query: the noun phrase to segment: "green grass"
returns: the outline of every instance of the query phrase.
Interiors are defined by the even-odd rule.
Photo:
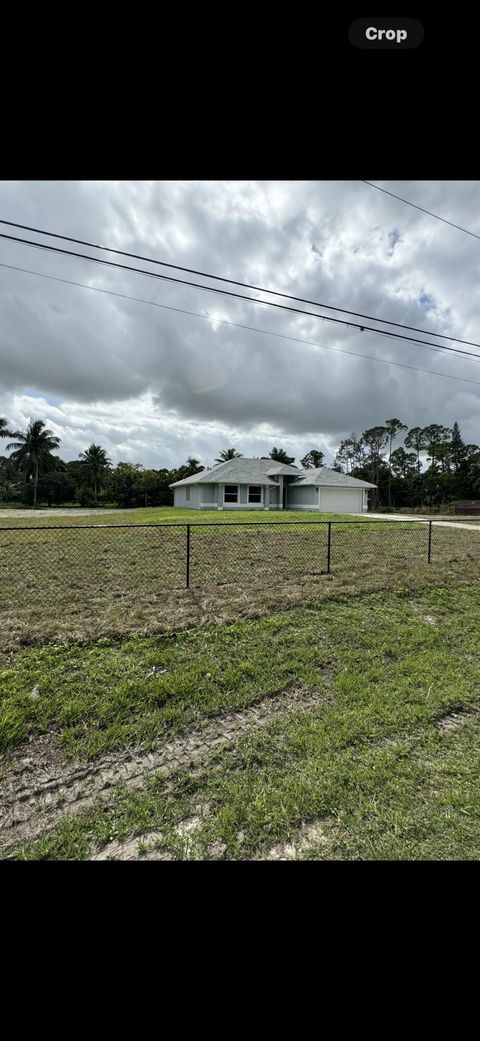
[[[266,727],[212,755],[203,768],[156,779],[135,792],[120,789],[84,813],[67,817],[50,835],[16,853],[23,859],[83,859],[110,840],[160,829],[162,848],[175,857],[204,858],[218,842],[227,859],[267,856],[273,845],[291,840],[307,821],[321,826],[322,837],[301,848],[299,856],[323,859],[478,859],[480,855],[480,662],[478,656],[480,589],[477,585],[461,589],[443,588],[340,598],[250,622],[185,634],[170,642],[152,637],[110,644],[28,649],[15,657],[1,675],[3,706],[10,714],[6,740],[12,742],[12,719],[26,734],[54,727],[66,755],[74,749],[82,757],[182,729],[192,721],[252,704],[273,691],[293,683],[324,694],[319,707],[274,718]],[[177,825],[196,817],[199,805],[204,809],[188,840]],[[440,719],[457,712],[457,725],[449,731],[438,728]],[[43,693],[38,701],[27,701],[29,691],[37,683]],[[154,678],[145,678],[153,663],[168,670]]]
[[[153,524],[218,523],[236,524],[248,521],[263,523],[284,523],[295,521],[306,523],[313,521],[345,520],[345,514],[324,513],[289,510],[285,511],[241,510],[203,510],[169,507],[155,507],[124,509],[90,509],[63,511],[59,508],[40,510],[23,510],[20,517],[12,516],[9,510],[2,511],[0,506],[0,526],[15,527],[30,526],[87,526],[93,524],[107,525],[140,524],[144,525]]]
[[[260,690],[264,695],[289,687],[296,681],[310,684],[321,681],[322,651],[316,644],[313,631],[307,628],[299,639],[298,619],[288,614],[253,622],[181,634],[176,638],[151,637],[119,641],[100,640],[93,644],[81,645],[66,644],[39,646],[16,655],[10,665],[0,673],[0,750],[21,739],[27,733],[39,734],[54,729],[59,733],[65,752],[89,758],[103,752],[142,742],[149,742],[170,732],[177,732],[188,724],[227,709],[242,709],[258,699]],[[40,689],[41,697],[33,700],[29,695],[36,686]],[[267,667],[265,655],[267,639],[270,659]]]
[[[446,528],[433,528],[432,564],[427,563],[428,528],[418,523],[343,523],[332,528],[331,573],[326,575],[327,528],[301,513],[295,526],[269,523],[280,515],[262,514],[262,524],[250,526],[236,513],[226,525],[191,529],[191,589],[185,590],[185,528],[144,526],[153,511],[134,511],[146,515],[140,528],[0,532],[0,751],[5,779],[15,754],[45,746],[56,762],[78,759],[91,763],[107,752],[163,744],[165,737],[244,710],[282,690],[316,691],[323,702],[318,708],[287,713],[212,756],[207,764],[149,784],[138,792],[115,790],[109,802],[98,802],[86,813],[68,817],[50,835],[16,854],[26,858],[79,859],[113,838],[161,830],[163,850],[173,857],[207,857],[219,846],[230,859],[266,855],[274,844],[292,840],[306,821],[321,822],[321,839],[315,829],[299,847],[299,856],[362,858],[479,858],[478,773],[479,670],[476,646],[480,612],[480,535]],[[439,716],[454,710],[461,713],[461,726],[449,732],[437,728]],[[208,807],[187,839],[178,826],[197,815],[197,806]]]
[[[186,591],[186,528],[173,526],[155,527],[143,525],[109,528],[101,525],[85,530],[81,523],[68,530],[52,528],[17,530],[13,524],[0,532],[0,650],[13,641],[91,636],[97,634],[156,629],[198,622],[198,605],[214,598],[222,605],[219,617],[225,617],[225,607],[230,600],[237,605],[249,598],[253,608],[282,604],[280,587],[288,585],[297,593],[286,593],[284,603],[320,592],[327,568],[328,524],[312,522],[319,516],[301,514],[296,524],[271,523],[279,515],[265,513],[262,522],[251,525],[235,514],[229,523],[192,527],[190,539],[190,589]],[[360,590],[374,576],[390,585],[393,576],[427,567],[428,526],[413,522],[344,521],[332,525],[330,568],[336,582]],[[480,540],[475,531],[434,528],[433,559],[436,565],[463,561],[480,562]],[[158,511],[129,511],[149,516]]]
[[[20,506],[15,509],[2,509],[0,503],[0,527],[19,527],[50,526],[54,527],[99,525],[164,524],[208,523],[239,524],[252,521],[264,524],[296,522],[307,523],[322,521],[348,521],[348,515],[342,514],[287,510],[283,511],[275,510],[268,511],[246,510],[201,510],[173,507],[153,507],[124,509],[114,508],[85,508],[69,509],[58,507],[36,509],[25,509]],[[475,515],[439,514],[431,514],[426,510],[416,515],[419,521],[428,519],[480,523],[480,517]],[[376,512],[383,514],[381,510],[351,519],[360,521],[364,520],[372,523]]]

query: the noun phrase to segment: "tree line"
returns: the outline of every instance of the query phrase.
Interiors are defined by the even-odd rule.
[[[36,506],[40,504],[57,505],[69,503],[90,506],[111,504],[123,507],[173,505],[173,494],[169,484],[204,470],[199,460],[193,457],[177,468],[148,469],[137,463],[121,462],[114,467],[104,448],[93,443],[76,460],[67,462],[53,454],[60,446],[60,439],[40,420],[31,420],[25,431],[11,430],[6,419],[0,417],[0,438],[7,439],[7,456],[0,456],[0,502]],[[457,421],[451,428],[436,424],[408,429],[398,418],[391,418],[381,425],[370,428],[359,435],[353,433],[340,443],[332,468],[377,485],[373,495],[373,505],[392,508],[441,505],[456,499],[470,499],[480,494],[480,446],[464,443]],[[324,466],[324,453],[312,448],[299,462],[303,470]],[[292,465],[296,460],[282,448],[274,447],[265,459]],[[222,450],[216,462],[242,457],[233,447]],[[421,453],[427,454],[427,466],[422,470]],[[394,444],[401,436],[404,443],[394,449]]]
[[[198,459],[190,456],[185,463],[176,468],[147,469],[138,463],[120,462],[114,467],[104,448],[93,443],[76,460],[67,462],[53,454],[60,446],[60,439],[40,420],[32,420],[25,431],[11,430],[6,419],[0,416],[0,437],[7,441],[6,448],[8,455],[0,456],[0,502],[27,506],[77,504],[82,506],[117,505],[121,507],[173,505],[173,494],[170,484],[206,469]],[[324,454],[313,451],[301,462],[306,466],[321,466]],[[294,462],[283,449],[273,448],[268,458],[281,462]],[[216,462],[223,462],[241,455],[232,447],[221,452]]]
[[[424,427],[417,426],[409,428],[396,418],[391,418],[381,425],[370,428],[359,435],[353,433],[342,441],[334,461],[334,468],[375,484],[377,488],[372,497],[375,505],[398,508],[426,506],[430,508],[458,500],[468,500],[480,495],[480,449],[478,445],[464,442],[457,421],[451,428],[438,424],[430,424]],[[426,453],[427,466],[423,470],[420,456]],[[394,443],[401,437],[404,443],[393,449]]]

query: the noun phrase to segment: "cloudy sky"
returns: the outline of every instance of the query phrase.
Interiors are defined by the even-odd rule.
[[[261,456],[279,444],[299,460],[311,446],[322,449],[329,463],[342,438],[395,416],[410,426],[459,421],[465,441],[480,442],[479,386],[432,375],[433,371],[480,382],[479,361],[256,304],[45,251],[0,239],[0,412],[12,425],[24,427],[30,418],[43,418],[62,440],[61,457],[72,460],[93,441],[106,447],[113,461],[127,460],[153,467],[173,467],[193,455],[209,466],[223,447],[234,446],[245,455]],[[480,242],[363,184],[353,181],[0,182],[0,217],[221,276],[480,343]],[[376,181],[379,185],[480,234],[480,182]],[[0,231],[52,244],[56,241],[0,225]],[[66,243],[58,245],[135,265],[139,263]],[[218,287],[218,283],[169,270],[170,274]],[[383,363],[387,360],[424,369],[426,373]],[[166,270],[139,264],[152,272]]]

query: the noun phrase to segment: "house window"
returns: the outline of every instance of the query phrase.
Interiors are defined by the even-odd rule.
[[[261,504],[262,500],[262,490],[261,486],[249,486],[248,493],[248,502],[252,504]]]
[[[190,488],[188,485],[186,488],[186,501],[189,502],[190,500]]]
[[[224,492],[224,503],[238,503],[238,485],[225,485]]]

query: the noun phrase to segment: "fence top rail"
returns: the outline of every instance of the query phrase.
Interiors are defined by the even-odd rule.
[[[243,521],[191,522],[138,523],[116,524],[83,524],[61,525],[14,525],[0,526],[0,532],[11,531],[51,531],[107,529],[125,529],[168,528],[181,529],[201,527],[225,527],[233,529],[240,527],[251,526],[267,530],[275,525],[283,528],[291,526],[337,526],[344,525],[370,527],[369,523],[362,520],[306,520],[284,521],[268,519],[264,521]],[[411,526],[418,524],[441,523],[427,518],[401,521],[386,519],[375,520],[375,525],[390,525],[394,528],[401,528],[402,525]]]
[[[252,525],[261,528],[266,528],[277,525],[283,527],[309,525],[338,526],[343,524],[356,525],[365,527],[370,526],[364,521],[359,519],[345,520],[315,520],[275,521],[269,519],[268,521],[242,521],[228,522],[224,521],[214,522],[190,522],[189,527],[218,527],[222,526],[232,528]],[[412,525],[419,523],[427,523],[428,521],[423,519],[419,521],[415,520],[395,521],[397,520],[383,519],[375,520],[375,524],[381,525],[386,523],[399,528],[401,524]]]

